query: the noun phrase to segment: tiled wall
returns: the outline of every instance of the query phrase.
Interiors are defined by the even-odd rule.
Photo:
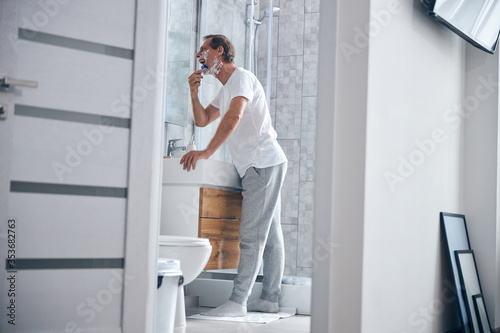
[[[312,276],[312,233],[315,149],[317,77],[317,63],[318,47],[317,40],[319,21],[319,0],[274,0],[273,5],[281,8],[273,17],[273,48],[272,71],[271,111],[279,141],[289,160],[288,171],[282,194],[282,221],[286,250],[285,275],[304,276]],[[267,29],[268,17],[259,28],[258,37],[259,54],[258,77],[265,84],[265,62],[267,51]],[[268,1],[260,0],[260,12],[268,6]]]

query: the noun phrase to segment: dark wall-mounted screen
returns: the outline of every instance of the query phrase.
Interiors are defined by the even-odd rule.
[[[483,50],[493,54],[497,47],[500,28],[500,0],[420,0],[428,9],[430,14],[442,23],[466,40],[475,46]]]

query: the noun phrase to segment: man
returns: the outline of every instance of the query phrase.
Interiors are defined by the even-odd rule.
[[[187,171],[194,169],[197,159],[208,159],[226,140],[234,164],[242,180],[243,195],[242,212],[239,235],[240,241],[240,259],[232,293],[228,301],[222,305],[205,313],[209,316],[229,316],[234,317],[245,316],[248,311],[279,312],[278,302],[284,266],[284,251],[283,238],[280,221],[280,193],[287,168],[287,159],[276,139],[276,132],[272,125],[263,87],[255,76],[245,69],[236,67],[233,62],[235,53],[233,44],[224,35],[209,35],[204,37],[204,41],[196,57],[204,69],[203,74],[213,74],[223,85],[215,99],[205,109],[201,104],[198,97],[198,88],[203,80],[202,70],[195,71],[188,79],[189,83],[195,124],[199,127],[205,127],[220,116],[221,121],[213,138],[204,150],[187,152],[179,161]],[[246,305],[260,267],[261,259],[264,263],[263,272],[263,289],[260,298]]]

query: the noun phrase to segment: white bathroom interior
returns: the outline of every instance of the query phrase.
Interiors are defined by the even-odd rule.
[[[499,56],[479,50],[429,16],[419,0],[322,1],[316,0],[203,0],[137,1],[0,0],[0,74],[5,78],[0,93],[0,187],[0,250],[7,263],[1,275],[0,332],[81,332],[86,333],[153,332],[155,323],[157,262],[160,234],[197,237],[200,185],[238,192],[238,180],[231,175],[229,154],[224,147],[190,176],[177,174],[173,164],[190,142],[203,149],[218,124],[200,130],[192,125],[187,78],[197,67],[194,57],[204,34],[225,33],[237,47],[236,65],[252,70],[264,86],[278,138],[290,162],[282,196],[282,224],[287,251],[281,303],[297,308],[297,315],[271,324],[230,326],[216,322],[189,321],[177,331],[195,332],[406,332],[456,332],[460,324],[439,222],[439,212],[464,213],[491,328],[500,328],[499,129]],[[207,308],[222,303],[230,291],[234,269],[207,269],[180,289],[187,299]],[[220,87],[216,79],[206,76],[201,91],[202,101],[207,104]],[[195,199],[188,203],[175,202],[186,194]],[[202,240],[196,250],[205,251],[209,246]],[[175,145],[172,158],[164,158]]]

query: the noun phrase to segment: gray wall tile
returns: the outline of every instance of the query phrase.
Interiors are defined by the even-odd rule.
[[[301,251],[297,251],[297,267],[312,268],[312,225],[309,224],[305,225],[300,225],[299,223],[298,228],[297,245],[300,250]]]
[[[317,96],[317,84],[318,64],[318,60],[317,55],[304,55],[304,61],[303,88],[302,92],[303,96]]]
[[[317,105],[317,98],[315,97],[303,97],[301,131],[301,152],[300,181],[314,181],[316,145]]]
[[[270,101],[270,111],[273,127],[276,128],[276,99],[271,98]],[[278,138],[279,140],[279,137]]]
[[[276,128],[278,135],[281,139],[299,139],[301,126],[302,87],[303,65],[303,56],[290,56],[288,57],[278,57],[277,99],[276,114]]]
[[[299,225],[313,225],[314,212],[313,208],[314,204],[314,194],[315,182],[300,182],[299,194]]]
[[[278,50],[278,56],[303,55],[304,38],[303,40],[304,32],[304,0],[282,0],[280,3],[281,10],[280,11]]]
[[[303,277],[311,277],[312,275],[312,268],[297,267],[297,271],[296,276]]]
[[[298,233],[297,229],[298,229],[296,225],[282,225],[283,235],[284,235],[285,251],[285,266],[284,275],[296,275],[297,269],[297,254],[298,250],[297,246],[298,244],[297,239]]]
[[[278,140],[284,151],[288,159],[288,168],[281,194],[282,198],[281,199],[282,204],[281,211],[281,224],[298,224],[299,208],[299,198],[300,176],[299,174],[300,170],[300,144],[299,140]]]
[[[304,42],[304,55],[313,54],[318,54],[319,49],[318,48],[319,19],[320,16],[319,13],[306,13],[305,16]]]
[[[310,277],[312,273],[312,237],[314,180],[316,145],[317,93],[319,6],[319,0],[307,0],[303,1],[289,0],[280,0],[280,5],[278,29],[274,28],[273,33],[273,39],[277,41],[277,58],[273,59],[272,98],[276,97],[272,107],[275,111],[275,125],[280,143],[288,155],[289,161],[289,172],[283,188],[282,205],[282,224],[298,224],[297,249],[286,249],[298,257],[295,263],[290,258],[286,260],[286,273],[301,276]],[[297,166],[299,170],[299,184],[297,188]],[[294,242],[287,239],[289,246]],[[284,237],[293,237],[288,234]]]
[[[319,12],[320,6],[320,0],[305,0],[305,9],[306,13],[315,12]]]

